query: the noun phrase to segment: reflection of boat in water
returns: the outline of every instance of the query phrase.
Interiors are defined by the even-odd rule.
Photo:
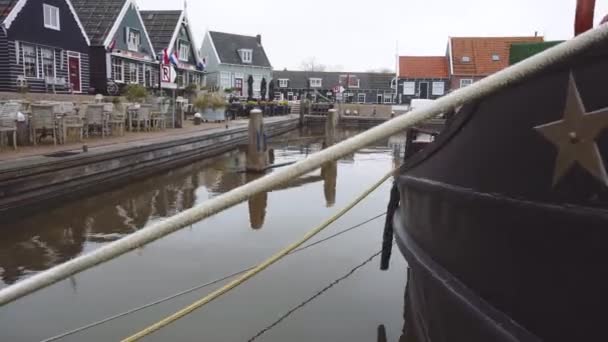
[[[478,102],[465,105],[437,140],[407,160],[397,181],[399,203],[393,222],[398,244],[410,267],[406,301],[406,334],[409,341],[597,341],[608,339],[605,327],[605,308],[608,301],[608,273],[604,264],[608,257],[608,178],[605,165],[608,154],[608,98],[602,85],[608,72],[608,38],[590,48]]]

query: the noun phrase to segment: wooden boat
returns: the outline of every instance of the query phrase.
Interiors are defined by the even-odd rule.
[[[608,73],[608,41],[602,41],[592,48],[479,102],[465,105],[436,140],[408,158],[396,180],[389,208],[397,244],[408,262],[408,282],[405,301],[406,324],[402,341],[608,341],[608,332],[605,327],[608,296],[608,179],[606,168],[608,157],[608,94],[605,86]],[[589,21],[589,1],[579,1],[576,27],[579,33],[582,19],[591,28],[593,7]]]

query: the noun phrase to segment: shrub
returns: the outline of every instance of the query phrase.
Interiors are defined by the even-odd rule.
[[[221,95],[217,93],[204,93],[196,98],[193,104],[197,109],[202,110],[211,109],[216,110],[224,108],[226,105],[225,99]]]
[[[126,87],[124,91],[125,96],[129,102],[140,102],[146,98],[147,98],[148,94],[146,88],[141,85],[137,84],[131,84]]]

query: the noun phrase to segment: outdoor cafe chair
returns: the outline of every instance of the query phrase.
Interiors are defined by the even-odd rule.
[[[31,120],[30,129],[31,135],[30,135],[34,145],[37,145],[38,141],[52,134],[54,146],[57,144],[57,137],[58,133],[57,120],[53,104],[36,104],[31,106]],[[38,139],[38,134],[40,131],[40,136]]]
[[[8,103],[0,106],[0,146],[4,145],[3,140],[5,136],[8,141],[9,134],[13,133],[12,134],[13,138],[13,147],[16,151],[17,147],[17,115],[20,105],[16,103]]]
[[[88,138],[92,130],[98,128],[101,134],[102,138],[104,138],[106,134],[107,130],[107,117],[104,111],[104,104],[91,104],[87,106],[85,117],[85,134]]]

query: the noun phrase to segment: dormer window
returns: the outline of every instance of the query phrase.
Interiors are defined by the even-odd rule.
[[[492,56],[492,60],[495,61],[500,61],[500,56],[497,54],[493,54]]]
[[[312,88],[318,88],[322,87],[322,79],[320,78],[310,78],[309,80],[311,89]]]
[[[187,41],[179,40],[178,43],[178,53],[179,51],[178,57],[180,61],[188,62],[189,61],[190,53],[190,45]]]
[[[60,29],[60,15],[59,8],[57,7],[46,4],[43,4],[44,27],[47,28],[59,31]]]
[[[141,44],[141,35],[140,31],[130,28],[126,28],[126,37],[128,50],[133,51],[138,51]]]
[[[289,80],[287,79],[280,79],[278,80],[279,86],[279,88],[287,88],[288,86],[288,84]]]
[[[462,60],[463,63],[469,63],[471,60],[472,59],[468,56],[463,56],[461,60]]]
[[[253,63],[252,62],[252,50],[250,49],[240,49],[239,52],[241,59],[242,63],[249,64]]]

